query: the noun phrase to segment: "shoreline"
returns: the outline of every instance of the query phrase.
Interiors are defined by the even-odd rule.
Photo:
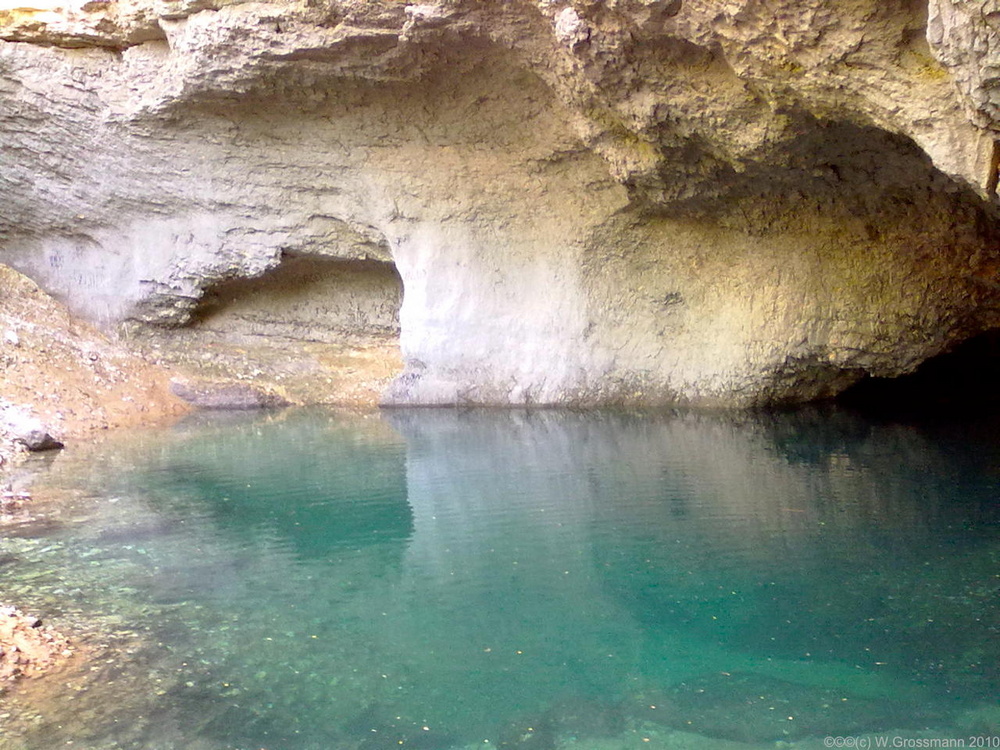
[[[64,447],[69,450],[107,430],[129,426],[167,424],[190,411],[170,390],[170,373],[108,338],[94,327],[77,319],[62,305],[21,274],[0,263],[0,369],[4,375],[0,399],[0,529],[10,538],[31,524],[45,521],[32,490],[33,470],[27,467],[30,447]],[[0,599],[0,709],[4,740],[18,734],[17,725],[31,726],[42,715],[47,693],[60,693],[63,675],[85,675],[99,650],[88,644],[102,640],[94,634],[66,626],[38,600],[4,591]]]
[[[117,342],[76,316],[25,276],[0,263],[0,383],[0,530],[10,539],[26,533],[31,524],[53,523],[72,498],[39,497],[33,488],[37,470],[31,466],[31,443],[38,434],[49,437],[51,447],[71,452],[118,429],[165,427],[202,410],[177,396],[178,382],[210,390],[283,394],[283,384],[231,366],[223,356],[202,368],[197,357],[186,360],[135,341]],[[140,653],[148,664],[160,659],[155,642],[146,642],[143,633],[118,624],[105,613],[80,611],[69,617],[44,604],[46,596],[0,591],[0,749],[25,747],[16,738],[27,732],[54,732],[52,746],[87,735],[89,723],[108,724],[100,719],[117,705],[119,688],[102,683],[136,679],[136,688],[127,700],[136,704],[135,716],[155,708],[138,687],[150,674],[130,664]],[[343,409],[374,408],[383,381],[398,369],[398,346],[360,341],[335,346],[339,356],[330,361],[342,375],[325,383],[340,395]],[[302,400],[324,395],[306,390],[285,401],[292,407]],[[59,729],[60,722],[75,729]]]

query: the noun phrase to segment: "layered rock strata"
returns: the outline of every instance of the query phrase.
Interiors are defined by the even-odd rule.
[[[383,398],[394,404],[523,404],[678,403],[741,405],[812,399],[835,393],[866,374],[895,375],[997,323],[997,226],[993,16],[964,1],[691,0],[356,2],[133,1],[0,11],[0,196],[0,256],[93,319],[174,351],[214,335],[231,355],[249,337],[333,346],[352,340],[381,345],[399,335],[404,367]],[[316,352],[297,345],[295,357],[255,355],[247,376],[313,377],[312,401],[328,378]]]

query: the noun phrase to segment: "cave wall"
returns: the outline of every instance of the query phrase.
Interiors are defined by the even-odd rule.
[[[206,291],[194,313],[190,328],[196,331],[211,331],[235,337],[278,337],[295,340],[336,342],[347,336],[375,336],[398,337],[402,286],[392,263],[373,261],[345,261],[295,256],[283,258],[278,266],[259,277],[224,281]]]
[[[0,259],[30,275],[83,314],[111,328],[127,321],[133,334],[170,329],[179,342],[198,329],[219,289],[274,274],[288,259],[393,264],[405,289],[398,315],[404,370],[385,394],[387,404],[680,403],[739,405],[810,399],[834,393],[863,376],[901,374],[960,339],[995,325],[997,238],[993,123],[984,68],[992,58],[991,31],[960,2],[752,1],[433,3],[164,3],[154,6],[137,1],[77,9],[0,11]],[[293,336],[299,312],[335,321],[336,273],[298,313],[250,299],[259,330]],[[368,308],[393,306],[391,286],[366,288]],[[979,29],[977,57],[956,53],[971,27]]]

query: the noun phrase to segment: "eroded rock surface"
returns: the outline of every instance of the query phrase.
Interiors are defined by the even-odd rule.
[[[894,375],[997,323],[997,239],[993,15],[964,0],[883,3],[875,0],[652,0],[473,2],[237,2],[134,0],[0,12],[0,133],[8,146],[0,157],[2,256],[93,319],[175,352],[189,342],[222,341],[231,360],[250,337],[332,345],[352,337],[379,345],[399,330],[404,369],[384,397],[396,404],[673,402],[736,405],[809,399],[835,393],[865,374]],[[293,356],[254,353],[263,377],[333,383],[300,347]],[[303,268],[320,271],[292,302],[274,292]]]
[[[41,450],[58,446],[64,439],[82,436],[99,429],[169,419],[187,411],[182,402],[169,393],[169,375],[109,339],[88,324],[73,317],[66,308],[43,292],[35,283],[6,266],[0,265],[0,402],[0,471],[8,468],[13,454],[20,449]]]

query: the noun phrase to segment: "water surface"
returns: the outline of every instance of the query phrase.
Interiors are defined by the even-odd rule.
[[[23,606],[48,608],[54,622],[96,616],[141,636],[146,645],[107,679],[106,695],[124,694],[75,728],[77,746],[176,748],[543,748],[722,747],[726,741],[773,747],[773,743],[879,731],[914,737],[956,737],[991,728],[1000,692],[998,594],[1000,587],[999,445],[992,433],[882,424],[834,411],[749,416],[416,410],[361,417],[318,411],[199,418],[169,430],[129,433],[59,457],[40,482],[74,489],[76,499],[51,523],[3,539],[0,585]],[[43,748],[65,739],[54,720],[20,741]]]

